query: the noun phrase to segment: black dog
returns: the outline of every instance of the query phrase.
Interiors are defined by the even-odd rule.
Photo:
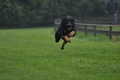
[[[63,19],[61,21],[60,27],[58,29],[55,34],[55,41],[58,42],[59,42],[61,38],[64,40],[64,41],[61,48],[63,50],[64,49],[64,45],[68,42],[70,42],[70,37],[73,37],[76,33],[75,27],[74,18],[70,16],[66,15],[68,16],[63,17]]]

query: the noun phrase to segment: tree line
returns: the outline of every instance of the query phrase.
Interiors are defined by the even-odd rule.
[[[105,13],[107,2],[109,0],[0,0],[0,27],[9,28],[17,28],[30,27],[42,25],[48,25],[53,24],[54,20],[54,19],[63,17],[65,15],[71,15],[77,18],[80,17],[80,18],[85,17],[101,17],[99,16],[105,17],[106,15],[106,11]],[[119,2],[120,4],[120,1],[118,1]]]

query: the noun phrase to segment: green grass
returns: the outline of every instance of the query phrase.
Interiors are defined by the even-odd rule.
[[[93,37],[93,34],[88,34],[86,37],[83,32],[78,32],[76,36],[73,38],[71,38],[71,43],[66,44],[65,49],[66,50],[60,50],[61,45],[62,43],[62,39],[59,43],[55,43],[54,37],[54,33],[53,28],[38,28],[34,29],[18,29],[4,30],[0,30],[0,80],[120,80],[120,46],[119,37],[118,35],[118,40],[116,40],[117,38],[113,40],[109,40],[109,37],[104,35],[97,35],[97,37]]]

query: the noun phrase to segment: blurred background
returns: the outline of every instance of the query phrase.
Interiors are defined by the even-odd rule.
[[[54,25],[54,19],[58,18],[62,18],[65,15],[70,15],[74,16],[74,17],[79,19],[80,18],[91,18],[89,17],[96,18],[107,18],[108,16],[108,14],[106,12],[106,8],[108,0],[0,0],[0,28],[23,28],[39,26],[39,27],[42,26]],[[117,0],[118,4],[119,8],[120,6],[120,0]],[[118,19],[120,16],[120,11],[118,14]]]

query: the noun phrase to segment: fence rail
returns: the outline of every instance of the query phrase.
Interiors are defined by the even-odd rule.
[[[120,25],[104,24],[93,24],[79,23],[75,23],[76,29],[78,31],[84,32],[86,36],[88,33],[94,33],[95,38],[97,34],[103,34],[109,36],[109,39],[112,39],[112,35],[116,35],[116,36],[120,35],[120,31],[113,31],[112,28],[118,26],[120,27]],[[109,28],[109,30],[97,30],[96,28],[100,26],[110,27]],[[54,30],[56,31],[58,28],[60,24],[60,22],[58,21],[53,23],[55,24]],[[93,29],[88,29],[89,27],[93,27]]]

